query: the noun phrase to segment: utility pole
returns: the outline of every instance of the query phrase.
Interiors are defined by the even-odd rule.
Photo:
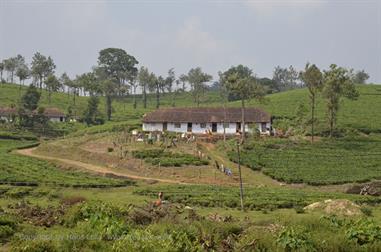
[[[244,210],[243,199],[243,188],[242,181],[241,168],[240,161],[241,163],[240,156],[240,144],[238,140],[237,142],[237,146],[238,162],[239,177],[240,183],[240,194],[241,208],[242,212]]]

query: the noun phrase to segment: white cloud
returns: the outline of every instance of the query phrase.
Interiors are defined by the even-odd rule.
[[[190,17],[192,18],[187,19],[184,24],[182,28],[178,32],[176,38],[176,42],[179,47],[183,47],[184,49],[188,49],[203,53],[203,52],[207,52],[214,51],[218,49],[219,43],[211,34],[201,29],[201,24],[199,19],[195,17]]]

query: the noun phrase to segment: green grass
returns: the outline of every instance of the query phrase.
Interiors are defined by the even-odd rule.
[[[340,106],[337,123],[339,127],[350,127],[362,130],[366,132],[372,131],[377,132],[381,132],[381,116],[379,115],[381,110],[381,85],[358,85],[357,88],[360,94],[358,100],[353,101],[344,99]],[[260,104],[254,101],[249,102],[247,106],[256,106],[261,107],[275,116],[279,116],[293,118],[299,104],[302,103],[309,107],[308,89],[298,89],[285,92],[269,95],[266,104]],[[327,124],[325,122],[325,110],[326,112],[325,102],[322,97],[318,97],[317,102],[317,116],[321,125],[320,128],[324,127],[327,128]],[[239,106],[238,102],[234,105]]]
[[[106,178],[72,170],[63,170],[48,162],[28,157],[17,155],[10,153],[11,149],[21,148],[35,144],[35,142],[29,141],[7,140],[0,140],[0,183],[4,184],[27,185],[35,185],[33,186],[44,184],[55,186],[89,187],[108,187],[129,185],[132,182],[122,179]]]
[[[311,143],[303,140],[295,141],[287,139],[269,139],[261,141],[254,141],[247,145],[242,152],[242,162],[248,166],[255,170],[261,169],[266,174],[277,180],[289,183],[306,183],[314,185],[335,184],[339,184],[351,182],[364,182],[373,179],[381,179],[381,135],[372,135],[365,137],[353,137],[341,138],[333,140],[328,139],[324,139],[311,145]],[[237,157],[235,152],[231,151],[228,154],[232,160],[237,161]]]
[[[246,209],[254,210],[263,209],[291,208],[299,206],[304,206],[319,201],[327,199],[339,199],[346,198],[354,201],[358,203],[381,203],[380,197],[369,197],[339,193],[312,191],[286,188],[255,187],[244,187],[244,205]],[[149,188],[135,189],[134,193],[138,195],[149,196],[156,198],[159,191],[164,192],[164,198],[172,203],[180,203],[192,206],[213,207],[240,208],[240,193],[238,187],[226,187],[220,186],[198,185],[187,186],[179,185],[169,185],[167,186],[154,186]]]

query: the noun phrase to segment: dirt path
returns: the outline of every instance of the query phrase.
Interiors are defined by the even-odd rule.
[[[187,183],[175,180],[155,178],[149,177],[138,176],[123,172],[116,172],[104,167],[91,164],[73,160],[42,155],[33,153],[36,148],[28,148],[26,149],[17,150],[16,153],[23,155],[32,157],[40,159],[54,161],[58,161],[70,165],[76,166],[99,174],[106,175],[113,175],[127,178],[131,179],[142,180],[156,181],[165,183],[178,184],[186,184],[190,185],[192,183]]]

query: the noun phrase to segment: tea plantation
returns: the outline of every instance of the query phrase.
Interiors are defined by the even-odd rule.
[[[294,141],[286,139],[269,139],[261,141],[254,141],[246,146],[242,153],[242,162],[248,166],[255,170],[261,170],[266,174],[277,180],[289,183],[307,183],[313,185],[338,184],[353,182],[362,182],[381,178],[381,135],[369,135],[371,136],[341,138],[333,140],[328,139],[324,139],[313,144],[306,141]],[[231,160],[237,161],[236,152],[230,151],[229,156]]]
[[[27,185],[38,185],[43,184],[55,186],[84,187],[104,187],[125,186],[131,183],[130,181],[120,179],[106,178],[81,172],[74,170],[66,170],[60,169],[49,162],[35,159],[10,153],[12,149],[20,148],[30,146],[34,144],[34,142],[17,140],[0,140],[0,184]]]

